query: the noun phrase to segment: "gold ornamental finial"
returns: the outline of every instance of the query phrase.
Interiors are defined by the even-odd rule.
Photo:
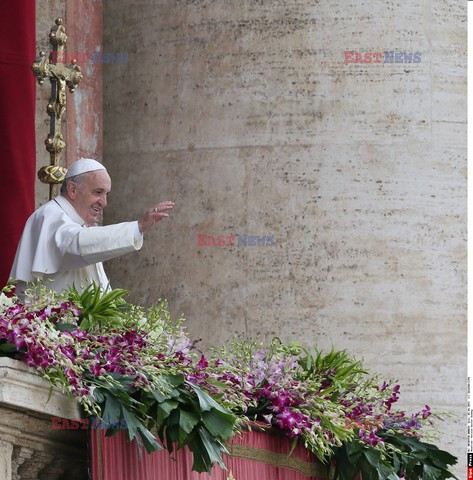
[[[83,78],[80,67],[73,62],[68,64],[65,63],[65,47],[67,40],[66,30],[62,18],[57,18],[49,34],[49,40],[52,46],[48,59],[45,52],[41,52],[31,67],[39,85],[43,85],[45,79],[49,78],[51,85],[51,95],[46,110],[50,118],[50,132],[45,142],[47,150],[50,154],[50,165],[42,167],[38,172],[38,176],[41,182],[50,184],[50,200],[58,194],[58,184],[63,182],[67,169],[59,165],[60,156],[66,145],[61,130],[62,119],[66,109],[66,85],[72,94]]]

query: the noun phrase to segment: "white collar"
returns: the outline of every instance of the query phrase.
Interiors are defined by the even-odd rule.
[[[58,195],[54,200],[64,211],[74,222],[79,224],[82,226],[86,226],[85,222],[72,205],[64,196],[60,195]]]

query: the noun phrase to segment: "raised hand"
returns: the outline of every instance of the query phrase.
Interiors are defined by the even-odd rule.
[[[159,221],[169,216],[169,214],[164,212],[173,208],[175,203],[171,201],[165,201],[145,211],[145,212],[141,218],[138,222],[138,226],[141,233],[149,229]]]

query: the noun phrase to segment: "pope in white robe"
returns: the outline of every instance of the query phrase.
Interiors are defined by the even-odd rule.
[[[107,204],[107,196],[111,189],[111,181],[103,164],[91,159],[79,159],[69,168],[60,195],[35,211],[28,219],[18,246],[10,277],[16,280],[17,293],[21,296],[27,283],[39,279],[43,281],[47,287],[58,292],[73,286],[81,291],[93,281],[101,286],[104,291],[109,287],[109,281],[105,273],[102,262],[133,251],[139,250],[143,243],[143,232],[151,227],[160,220],[169,216],[166,212],[174,206],[173,202],[163,202],[147,210],[138,221],[125,222],[106,226],[96,226],[102,216],[103,210]]]

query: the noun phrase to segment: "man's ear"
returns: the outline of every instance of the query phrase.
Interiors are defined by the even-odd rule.
[[[67,194],[70,199],[73,200],[76,198],[77,192],[77,184],[74,182],[72,181],[67,184],[66,189]]]

